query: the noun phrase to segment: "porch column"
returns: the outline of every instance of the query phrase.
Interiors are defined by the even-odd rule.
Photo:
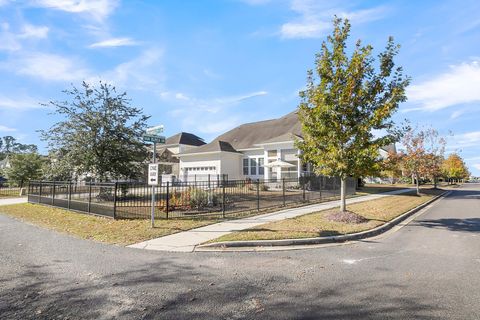
[[[282,175],[282,168],[280,167],[278,167],[276,168],[277,172],[277,180],[281,180],[283,178]],[[278,148],[277,151],[277,159],[278,159],[282,160],[282,156],[281,149]]]
[[[297,178],[300,178],[301,174],[301,170],[302,166],[300,156],[301,151],[299,150],[297,150]]]
[[[266,167],[264,167],[264,179],[266,180],[270,179],[270,168]],[[268,150],[265,149],[264,152],[264,165],[268,164]]]

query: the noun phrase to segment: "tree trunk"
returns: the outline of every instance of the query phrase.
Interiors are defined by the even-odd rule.
[[[346,186],[347,188],[346,182],[346,178],[342,177],[341,180],[341,190],[340,195],[341,199],[340,210],[341,212],[345,212],[346,210]]]
[[[437,189],[437,181],[436,177],[433,177],[434,187],[434,189]]]
[[[416,178],[416,189],[417,195],[420,195],[419,184],[419,179],[417,175]]]
[[[411,184],[415,184],[415,180],[414,175],[413,173],[411,177],[412,181],[411,179]]]

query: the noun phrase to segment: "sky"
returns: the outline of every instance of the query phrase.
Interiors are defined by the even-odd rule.
[[[247,0],[164,0],[160,1],[80,0],[0,0],[0,136],[9,135],[17,137],[21,142],[39,144],[41,152],[46,152],[45,145],[39,138],[38,130],[47,129],[60,119],[41,103],[67,98],[61,91],[84,81],[95,83],[101,80],[115,85],[118,91],[126,91],[133,105],[141,108],[150,116],[149,125],[164,124],[167,137],[181,131],[194,133],[208,141],[239,124],[279,117],[294,110],[299,104],[298,91],[305,87],[307,70],[313,68],[315,55],[331,29],[333,15],[350,19],[352,26],[350,45],[358,39],[373,46],[377,54],[383,49],[389,36],[393,36],[402,47],[396,61],[413,80],[407,91],[408,101],[402,104],[394,119],[399,122],[409,119],[413,125],[436,128],[443,135],[448,137],[447,153],[458,152],[466,161],[472,173],[480,177],[480,15],[480,1],[427,1]]]

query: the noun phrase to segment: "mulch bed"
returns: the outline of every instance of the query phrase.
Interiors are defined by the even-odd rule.
[[[346,212],[337,212],[327,215],[327,218],[331,221],[346,223],[353,224],[359,224],[368,222],[368,219],[353,212],[349,211],[344,211]]]

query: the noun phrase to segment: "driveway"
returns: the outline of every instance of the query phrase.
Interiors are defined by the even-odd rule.
[[[405,227],[384,237],[352,244],[296,251],[249,253],[167,253],[111,246],[78,239],[26,224],[0,215],[0,319],[9,319],[269,319],[480,319],[480,185],[471,184],[454,191],[446,198],[435,203],[432,208]]]

